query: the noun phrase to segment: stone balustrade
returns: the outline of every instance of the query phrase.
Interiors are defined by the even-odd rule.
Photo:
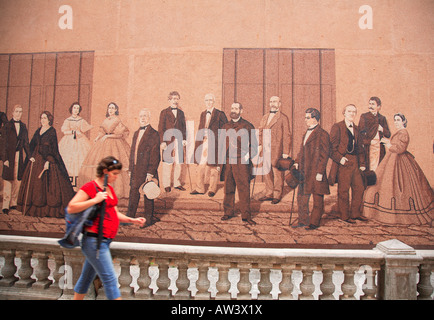
[[[433,288],[434,250],[416,250],[397,240],[391,240],[380,243],[372,250],[249,248],[191,246],[114,242],[110,247],[118,275],[120,289],[123,299],[194,299],[239,300],[256,299],[260,300],[275,299],[287,300],[298,299],[340,299],[344,300],[363,299],[433,299]],[[84,257],[79,249],[63,249],[56,243],[58,239],[1,235],[0,240],[0,299],[72,299],[73,287],[80,274]],[[90,298],[105,299],[104,291],[100,289],[97,294],[89,293]]]

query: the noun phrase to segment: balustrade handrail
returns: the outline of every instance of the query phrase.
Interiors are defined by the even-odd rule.
[[[160,299],[173,298],[168,289],[170,281],[168,277],[168,265],[177,266],[180,273],[177,282],[178,289],[183,288],[183,297],[191,298],[188,288],[187,270],[190,263],[197,266],[199,274],[197,297],[210,298],[208,290],[209,284],[207,277],[208,267],[215,266],[219,271],[218,291],[223,290],[219,297],[226,299],[230,298],[228,291],[229,282],[227,277],[229,268],[240,268],[239,297],[250,298],[249,269],[259,269],[261,274],[258,286],[261,297],[270,298],[272,285],[269,279],[271,270],[280,270],[282,277],[279,299],[286,297],[290,299],[293,286],[291,279],[292,272],[296,270],[303,272],[303,280],[300,284],[301,294],[298,299],[311,298],[314,288],[312,277],[314,270],[322,270],[324,279],[321,287],[322,297],[331,298],[334,288],[332,281],[333,270],[341,270],[344,274],[344,281],[342,285],[343,297],[353,298],[357,287],[354,283],[354,275],[361,266],[368,266],[366,273],[366,282],[363,289],[366,297],[388,299],[394,296],[411,299],[416,298],[432,299],[433,290],[430,279],[434,264],[434,250],[416,250],[395,239],[381,243],[372,249],[326,249],[222,247],[145,243],[113,242],[111,246],[112,256],[120,261],[122,271],[119,277],[119,283],[128,297],[135,297],[130,287],[131,279],[129,272],[130,264],[141,264],[140,287],[146,287],[147,298],[156,299],[157,295],[153,296],[149,288],[150,280],[147,268],[153,263],[159,267],[161,275],[157,282]],[[79,274],[83,257],[79,249],[64,249],[52,238],[0,235],[0,256],[8,257],[8,264],[12,264],[16,253],[23,261],[24,265],[18,273],[19,280],[11,274],[9,265],[6,271],[12,280],[10,285],[4,279],[0,280],[0,298],[8,293],[13,285],[13,290],[24,291],[33,286],[49,287],[50,283],[47,273],[48,267],[41,269],[48,260],[48,254],[56,257],[58,265],[64,263],[74,266],[74,279]],[[408,294],[404,297],[402,291],[395,291],[389,287],[399,284],[391,283],[389,273],[394,272],[407,272],[411,283],[416,281],[416,273],[420,275],[418,283],[412,283]],[[33,272],[30,266],[31,257],[42,259],[41,267],[35,271],[36,276],[43,278],[42,282],[30,278]],[[54,278],[58,281],[60,276],[55,274]]]

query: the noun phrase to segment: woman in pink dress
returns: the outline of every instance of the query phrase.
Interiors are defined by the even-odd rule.
[[[407,121],[404,115],[399,113],[394,115],[394,122],[397,132],[389,139],[381,139],[387,149],[386,156],[380,164],[376,171],[377,177],[377,184],[366,189],[364,204],[364,215],[369,218],[389,224],[418,225],[431,225],[434,218],[434,192],[423,172],[415,160],[413,155],[406,150],[410,140],[407,128]]]
[[[108,156],[112,156],[120,160],[121,163],[129,163],[130,147],[126,140],[129,134],[129,130],[121,121],[119,117],[119,108],[114,102],[109,102],[107,109],[106,118],[100,126],[99,133],[95,140],[94,144],[84,160],[78,176],[77,187],[81,187],[85,183],[93,179],[95,171],[100,160]],[[119,199],[124,198],[128,198],[129,194],[129,187],[130,179],[128,173],[128,168],[122,168],[118,178],[112,185]]]

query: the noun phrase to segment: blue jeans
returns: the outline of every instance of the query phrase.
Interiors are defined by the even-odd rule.
[[[93,237],[83,236],[81,249],[86,259],[84,263],[81,275],[74,288],[75,293],[86,294],[97,273],[102,282],[107,298],[111,300],[118,298],[121,296],[118,286],[117,276],[115,272],[109,247],[113,239],[104,239],[101,244],[99,255],[99,259],[96,258],[97,248],[97,238]]]

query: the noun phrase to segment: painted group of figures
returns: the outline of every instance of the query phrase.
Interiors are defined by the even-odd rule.
[[[242,135],[238,136],[234,152],[226,152],[224,166],[218,159],[218,143],[208,143],[206,134],[195,145],[198,174],[191,194],[206,194],[205,177],[209,177],[208,196],[213,197],[217,190],[218,181],[224,180],[224,214],[221,220],[228,220],[236,216],[234,192],[238,191],[239,202],[238,209],[244,222],[255,226],[250,210],[250,190],[254,157],[268,153],[271,157],[264,157],[264,167],[268,163],[270,170],[264,175],[265,192],[259,201],[281,202],[284,181],[296,180],[299,223],[292,227],[319,228],[324,210],[324,196],[330,194],[330,186],[337,183],[337,207],[342,220],[351,224],[358,220],[373,219],[390,224],[432,224],[434,192],[424,174],[412,155],[407,150],[410,138],[406,129],[407,121],[403,114],[396,114],[393,120],[397,131],[392,135],[385,117],[380,114],[381,102],[377,97],[370,97],[368,112],[362,114],[358,126],[354,122],[357,112],[356,105],[348,104],[343,111],[343,120],[333,125],[329,135],[320,125],[320,111],[309,107],[305,112],[306,131],[303,136],[300,149],[294,160],[289,157],[292,140],[288,117],[281,110],[280,97],[270,97],[269,110],[262,118],[259,127],[259,141],[252,132],[254,126],[242,117],[243,107],[239,102],[232,103],[229,122],[224,112],[214,107],[215,97],[208,93],[205,97],[205,108],[200,117],[199,130],[204,129],[217,137],[221,129],[248,133],[248,143],[241,143]],[[94,179],[97,165],[103,157],[112,156],[118,159],[124,166],[113,186],[117,197],[129,199],[127,215],[135,218],[140,198],[140,188],[149,181],[154,181],[168,193],[172,187],[181,191],[186,190],[181,183],[181,163],[179,153],[187,143],[184,111],[179,106],[180,94],[174,90],[168,95],[169,106],[160,112],[158,131],[150,126],[151,111],[143,108],[139,114],[140,127],[134,133],[131,146],[125,141],[130,132],[119,117],[119,108],[114,102],[108,103],[106,117],[92,146],[85,133],[94,127],[79,115],[83,108],[75,102],[69,108],[71,116],[65,120],[61,129],[64,137],[58,142],[56,130],[52,127],[54,116],[46,110],[40,116],[40,125],[29,142],[26,125],[20,120],[24,109],[18,105],[14,107],[10,121],[1,112],[1,147],[0,154],[3,165],[2,176],[4,183],[2,212],[6,214],[13,208],[28,216],[45,217],[63,217],[65,208],[75,193],[74,188]],[[144,209],[147,227],[159,220],[154,215],[154,200],[144,195]],[[165,142],[164,133],[170,129],[178,129],[182,136],[173,136]],[[282,159],[291,160],[291,166],[282,170],[280,166]],[[160,155],[172,145],[170,161]],[[262,139],[266,128],[272,139]],[[158,168],[162,161],[162,178],[158,178]],[[326,173],[328,160],[332,161],[330,171]],[[310,213],[309,202],[313,196],[313,208]],[[369,183],[373,176],[375,183]]]

